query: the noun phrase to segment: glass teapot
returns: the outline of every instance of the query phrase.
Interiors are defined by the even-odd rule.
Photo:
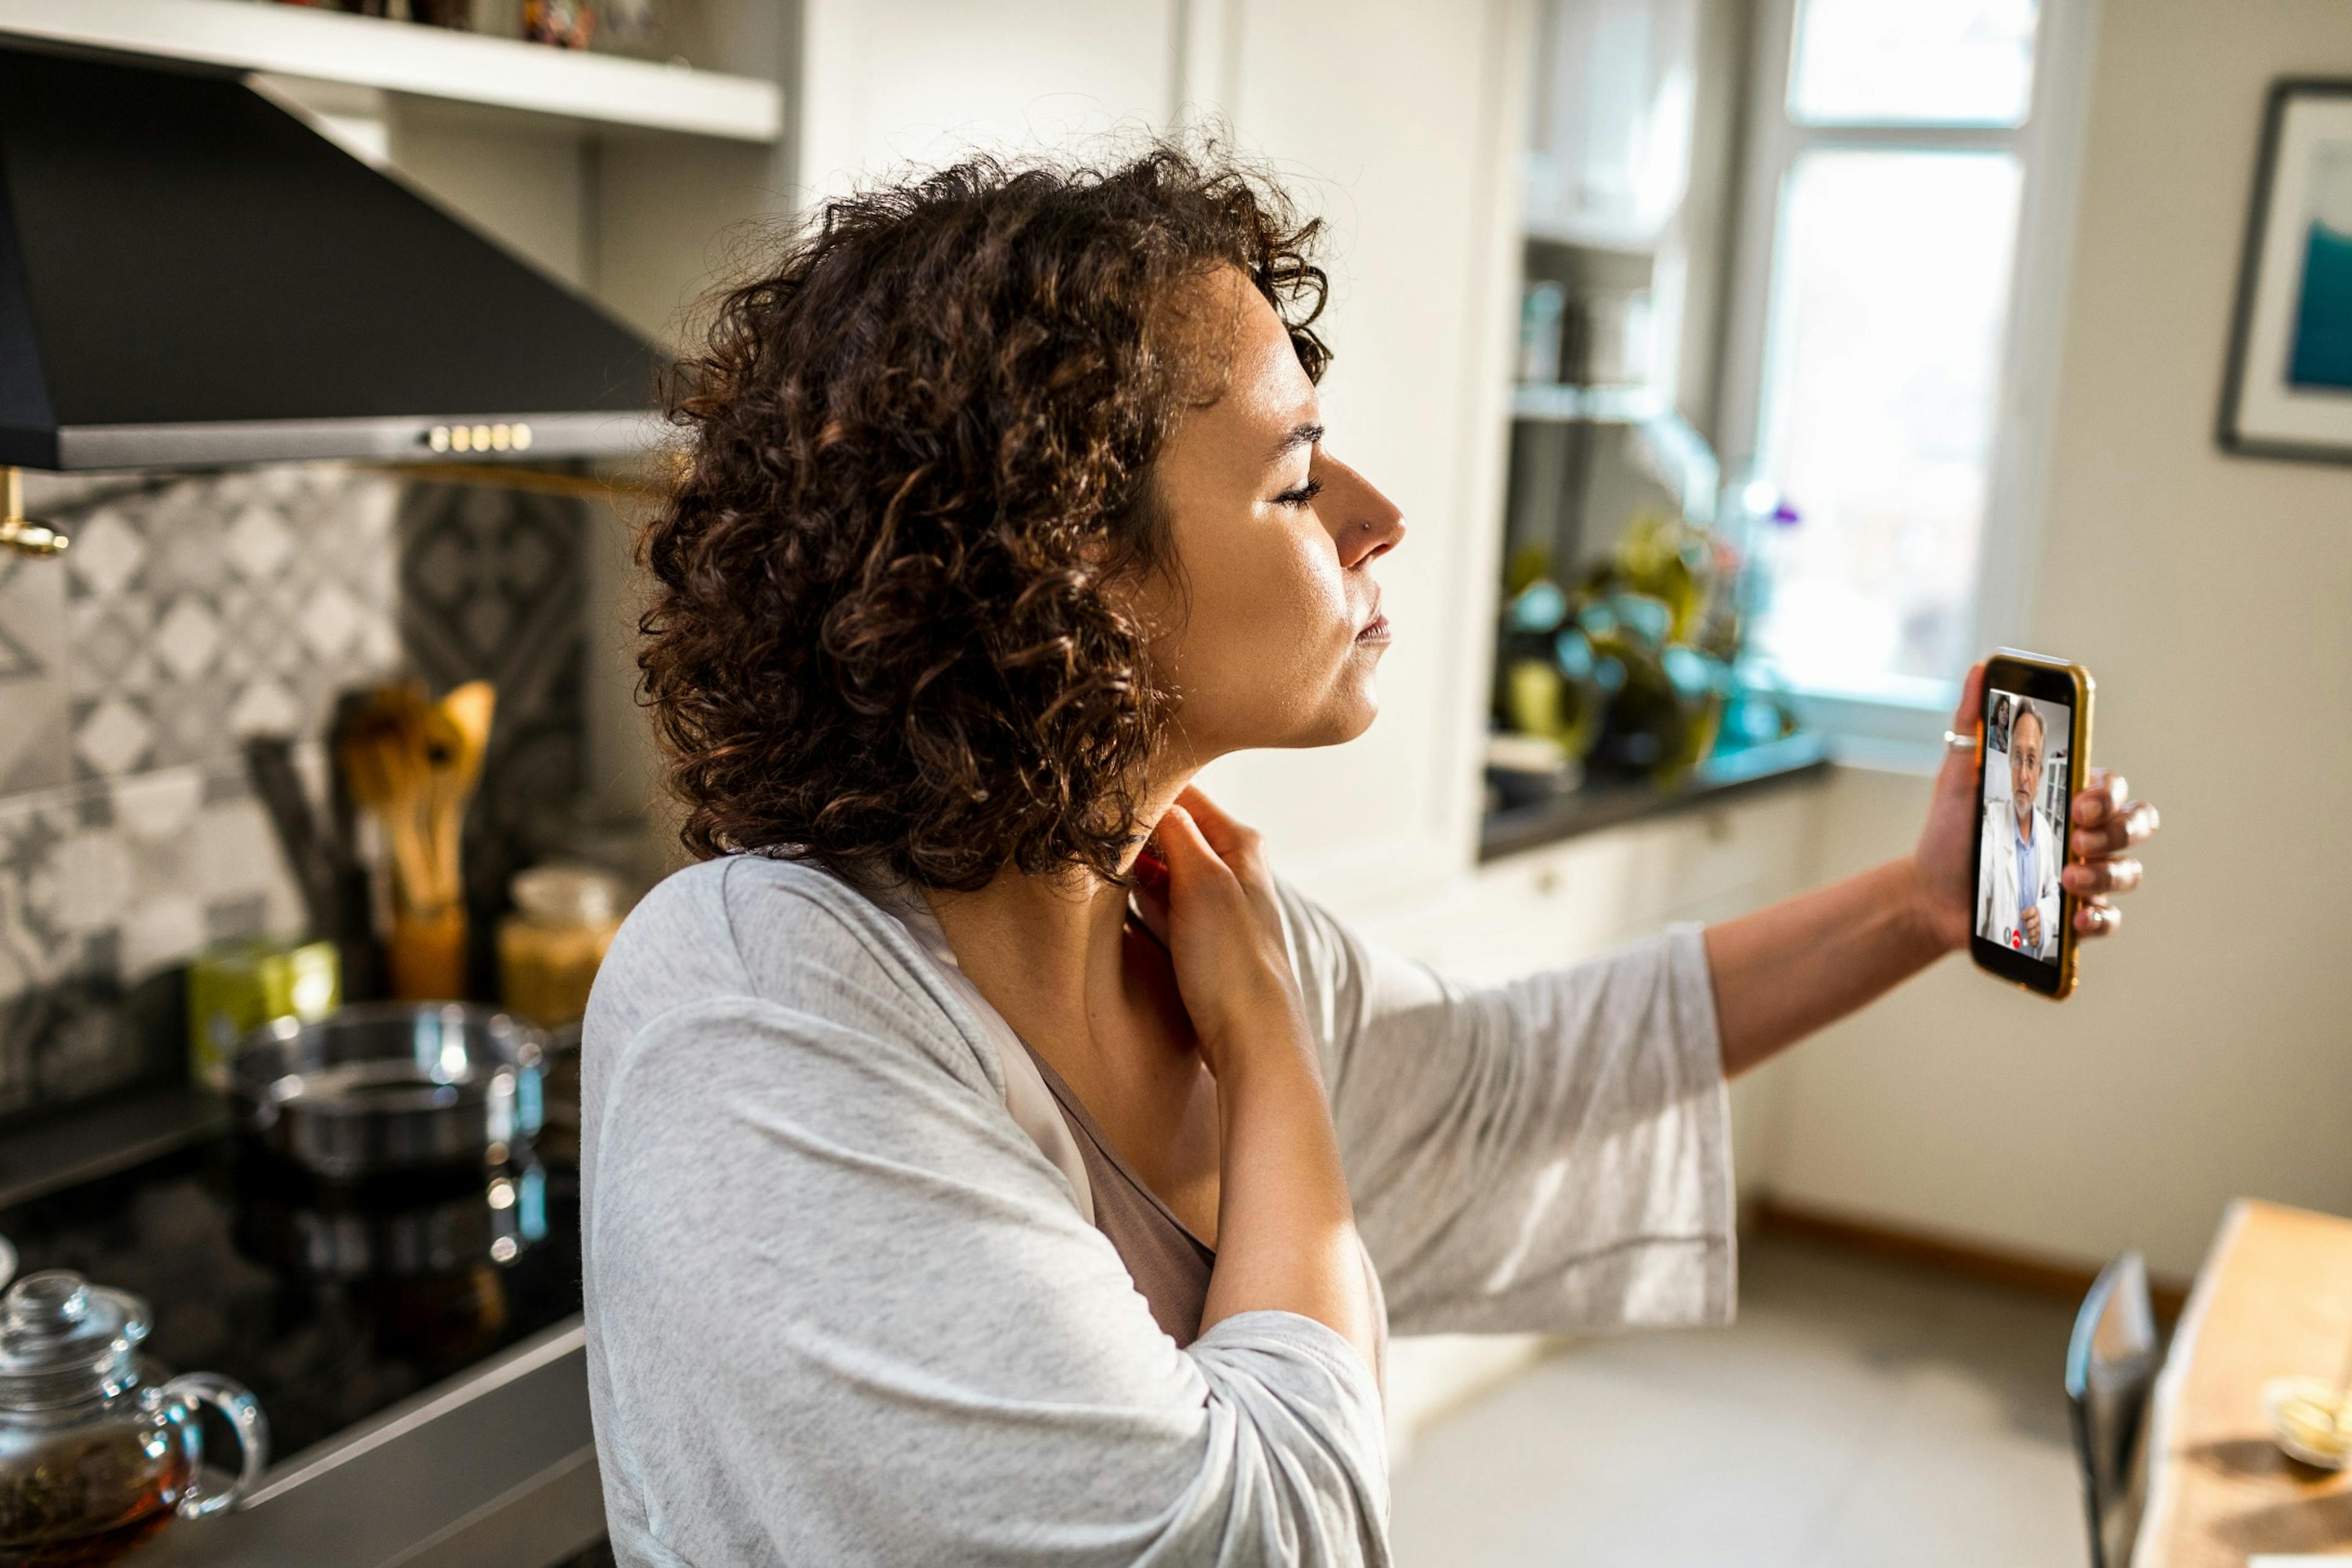
[[[135,1352],[150,1328],[148,1307],[135,1295],[87,1283],[78,1273],[54,1270],[28,1274],[0,1297],[0,1568],[34,1565],[91,1568],[125,1553],[177,1518],[200,1516],[233,1507],[246,1496],[267,1464],[267,1424],[251,1393],[226,1378],[197,1373],[156,1384],[157,1368]],[[238,1478],[226,1489],[205,1489],[198,1481],[203,1443],[197,1408],[210,1404],[227,1420],[241,1450]]]

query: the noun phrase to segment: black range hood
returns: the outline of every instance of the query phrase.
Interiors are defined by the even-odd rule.
[[[59,470],[202,467],[331,458],[400,459],[526,452],[532,458],[597,456],[639,450],[654,434],[660,351],[593,304],[319,133],[235,76],[0,48],[0,464]]]

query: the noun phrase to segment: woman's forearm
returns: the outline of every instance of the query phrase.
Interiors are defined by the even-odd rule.
[[[1727,1075],[1736,1075],[1880,995],[1950,950],[1928,914],[1929,900],[1914,861],[1906,858],[1706,930],[1705,939],[1717,1003],[1723,1064]]]
[[[1227,1317],[1259,1310],[1286,1310],[1321,1321],[1354,1344],[1370,1366],[1375,1358],[1372,1303],[1326,1098],[1311,1057],[1303,1050],[1236,1053],[1223,1065],[1218,1082],[1223,1145],[1216,1259],[1202,1319],[1202,1331]]]

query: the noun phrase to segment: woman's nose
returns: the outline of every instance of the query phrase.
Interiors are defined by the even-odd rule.
[[[1325,492],[1330,504],[1321,510],[1333,533],[1343,567],[1360,566],[1396,547],[1406,532],[1402,512],[1387,497],[1356,470],[1326,453],[1321,458]]]

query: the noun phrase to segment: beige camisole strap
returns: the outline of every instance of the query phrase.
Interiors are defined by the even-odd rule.
[[[1068,1124],[1087,1170],[1093,1200],[1093,1221],[1114,1247],[1160,1328],[1182,1348],[1198,1338],[1215,1257],[1129,1169],[1054,1068],[1033,1049],[1029,1055]]]

